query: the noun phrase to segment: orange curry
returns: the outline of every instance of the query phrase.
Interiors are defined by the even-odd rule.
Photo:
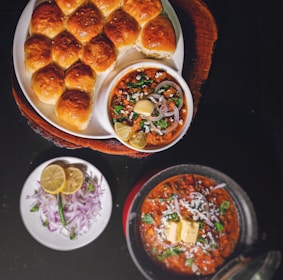
[[[187,114],[187,106],[185,96],[181,87],[176,80],[169,73],[162,69],[154,68],[140,68],[126,73],[119,81],[114,88],[111,93],[109,104],[110,115],[113,125],[116,121],[132,127],[132,134],[143,133],[146,140],[146,148],[163,146],[176,138],[183,127]],[[136,103],[146,99],[152,104],[152,110],[148,110],[148,105],[144,112],[135,110]]]
[[[152,189],[143,202],[140,212],[140,233],[144,248],[149,256],[160,265],[169,270],[178,273],[190,275],[206,275],[214,273],[218,267],[222,265],[226,258],[229,257],[236,247],[240,234],[239,221],[236,206],[224,183],[218,184],[209,178],[203,176],[191,174],[182,174],[169,178],[162,182]]]

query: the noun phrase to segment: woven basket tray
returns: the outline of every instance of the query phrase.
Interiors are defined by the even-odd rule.
[[[194,116],[196,114],[199,102],[202,95],[201,88],[207,79],[211,64],[214,47],[217,37],[217,28],[213,17],[207,6],[201,0],[170,0],[171,3],[179,17],[183,31],[185,50],[185,57],[183,75],[190,87],[193,96],[194,104]],[[18,84],[13,68],[12,69],[12,89],[14,97],[22,115],[27,118],[29,124],[35,132],[52,142],[57,146],[72,149],[83,148],[87,148],[109,154],[122,155],[138,158],[149,156],[149,153],[143,153],[132,150],[124,146],[117,139],[108,139],[104,140],[90,139],[74,136],[64,132],[51,125],[38,114],[27,101]]]

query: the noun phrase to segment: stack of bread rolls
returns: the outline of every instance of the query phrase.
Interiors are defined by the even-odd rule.
[[[168,16],[164,11],[161,0],[52,0],[38,3],[32,12],[29,28],[29,33],[24,45],[26,70],[30,73],[32,90],[39,100],[43,103],[53,105],[57,118],[65,127],[79,131],[86,129],[90,121],[93,109],[93,95],[98,75],[115,67],[118,54],[125,53],[128,49],[135,48],[146,56],[157,58],[171,58],[176,48],[176,36],[174,28]]]

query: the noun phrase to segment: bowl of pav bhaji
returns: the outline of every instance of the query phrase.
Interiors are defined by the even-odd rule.
[[[232,179],[218,170],[206,166],[186,164],[181,164],[163,169],[133,188],[125,204],[123,216],[123,225],[128,248],[131,258],[141,273],[148,279],[161,280],[174,279],[219,279],[216,275],[220,271],[237,256],[253,246],[257,240],[258,230],[256,215],[252,204],[246,192]]]
[[[162,151],[171,147],[183,138],[191,124],[193,113],[193,99],[188,85],[180,73],[161,61],[146,59],[144,60],[135,62],[122,68],[114,77],[109,84],[106,95],[107,95],[108,120],[114,136],[122,143],[128,147],[135,150],[149,153]]]

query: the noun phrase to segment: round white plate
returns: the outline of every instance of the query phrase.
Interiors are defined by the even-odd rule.
[[[45,104],[40,102],[31,89],[31,77],[25,68],[25,61],[24,44],[28,36],[28,33],[31,16],[35,6],[40,0],[30,0],[23,11],[18,22],[14,36],[13,49],[13,62],[16,76],[23,93],[28,101],[37,113],[50,124],[67,133],[80,137],[94,139],[107,139],[113,137],[111,130],[107,125],[105,119],[101,118],[105,109],[95,105],[100,96],[103,96],[105,87],[104,85],[108,83],[111,74],[110,70],[98,75],[97,78],[94,93],[94,107],[93,114],[88,127],[84,131],[78,132],[72,131],[64,127],[59,123],[55,113],[54,106]],[[162,60],[165,64],[170,66],[181,74],[183,68],[184,56],[184,41],[181,26],[177,16],[171,4],[166,0],[161,0],[165,11],[171,20],[176,32],[177,46],[175,53],[171,59]],[[134,48],[117,56],[117,63],[114,71],[134,61],[144,58],[146,57]]]
[[[70,157],[59,157],[47,161],[38,166],[28,177],[25,182],[20,197],[20,211],[23,222],[26,228],[33,238],[46,247],[56,250],[66,251],[76,249],[84,246],[95,240],[105,229],[110,219],[112,211],[112,195],[108,183],[100,171],[94,166],[88,162],[78,158]],[[97,177],[98,179],[102,178],[101,186],[103,193],[101,203],[102,208],[99,216],[96,222],[94,222],[88,232],[78,237],[77,239],[71,240],[66,236],[59,233],[59,231],[51,232],[44,226],[43,226],[38,213],[30,211],[33,200],[27,198],[28,195],[32,195],[38,187],[37,181],[39,181],[40,175],[44,167],[51,163],[57,161],[65,161],[72,164],[81,164],[85,166],[87,173]]]

